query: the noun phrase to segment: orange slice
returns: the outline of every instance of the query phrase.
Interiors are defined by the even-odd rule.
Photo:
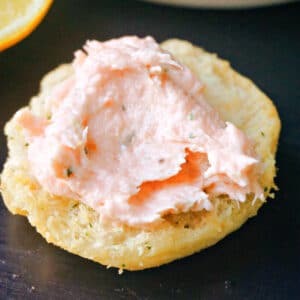
[[[12,46],[26,37],[36,28],[43,18],[47,12],[51,5],[53,0],[0,0],[0,51]]]

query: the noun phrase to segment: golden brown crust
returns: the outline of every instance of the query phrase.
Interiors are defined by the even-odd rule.
[[[137,270],[157,266],[191,254],[216,243],[225,236],[242,225],[249,217],[254,216],[261,205],[261,201],[252,202],[251,198],[238,206],[236,202],[224,197],[213,199],[214,211],[208,212],[188,213],[166,217],[164,222],[154,229],[150,230],[117,226],[101,223],[96,212],[85,205],[72,200],[47,194],[29,174],[26,159],[26,146],[20,129],[12,119],[7,125],[5,131],[8,137],[9,155],[2,174],[2,193],[6,205],[12,213],[26,215],[30,222],[46,240],[71,252],[98,262],[105,265],[131,270]],[[276,109],[270,99],[266,96],[249,80],[240,75],[230,68],[229,63],[192,45],[188,42],[177,40],[169,40],[162,44],[163,48],[171,52],[175,58],[188,66],[206,86],[205,92],[206,98],[221,114],[225,120],[229,120],[243,130],[255,143],[255,147],[264,164],[264,172],[260,180],[262,185],[267,188],[266,195],[274,185],[273,180],[275,176],[275,155],[280,127],[280,122]],[[68,65],[63,65],[48,74],[42,81],[40,94],[32,99],[31,106],[33,111],[38,114],[47,115],[47,107],[43,105],[43,100],[56,83],[69,76],[72,72],[72,68]]]

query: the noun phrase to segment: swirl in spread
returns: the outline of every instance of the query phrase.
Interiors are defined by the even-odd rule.
[[[73,64],[74,74],[56,86],[47,97],[45,105],[51,109],[51,119],[33,114],[28,108],[21,110],[17,115],[18,121],[24,130],[25,136],[28,143],[28,159],[31,172],[43,188],[53,194],[76,199],[83,202],[97,211],[101,218],[132,225],[148,224],[157,221],[165,214],[214,209],[210,199],[214,196],[224,194],[235,200],[244,202],[248,194],[254,194],[255,199],[264,197],[258,181],[259,162],[249,140],[245,135],[230,122],[224,122],[216,111],[205,100],[203,94],[204,87],[188,68],[175,61],[170,54],[162,50],[152,38],[123,37],[105,42],[88,41],[84,47],[84,51],[76,51]]]

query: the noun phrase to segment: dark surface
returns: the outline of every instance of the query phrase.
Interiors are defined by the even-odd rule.
[[[28,223],[25,218],[9,214],[1,201],[0,208],[0,299],[7,299],[87,299],[91,298],[106,299],[299,299],[300,269],[299,213],[300,209],[299,191],[300,157],[300,82],[299,78],[300,62],[300,3],[276,7],[245,11],[208,11],[166,7],[131,1],[83,1],[57,1],[42,24],[29,38],[0,55],[0,97],[1,103],[0,128],[19,107],[25,105],[30,97],[37,92],[41,76],[60,63],[72,60],[72,52],[83,44],[86,39],[96,38],[102,40],[127,34],[152,35],[159,41],[172,37],[187,39],[230,60],[237,70],[253,79],[274,101],[278,108],[283,124],[278,157],[279,176],[276,181],[280,188],[276,198],[263,207],[257,217],[247,222],[244,227],[215,246],[192,256],[156,269],[118,275],[115,269],[108,270],[97,264],[68,253],[45,242]],[[6,140],[1,134],[1,166],[6,158]]]

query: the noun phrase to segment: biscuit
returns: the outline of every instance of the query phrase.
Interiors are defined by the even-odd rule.
[[[31,224],[46,240],[70,252],[103,264],[121,269],[138,270],[158,266],[183,257],[190,255],[214,244],[233,231],[237,229],[250,217],[254,216],[263,203],[261,200],[254,201],[249,195],[246,202],[242,203],[220,196],[211,200],[215,208],[211,211],[202,211],[166,216],[161,224],[151,229],[130,227],[123,225],[113,225],[100,222],[97,212],[80,202],[47,193],[28,172],[26,143],[20,127],[13,119],[6,124],[5,133],[8,138],[9,156],[5,164],[1,177],[1,190],[5,204],[12,213],[26,216]],[[163,43],[161,47],[170,52],[176,59],[190,68],[205,85],[204,93],[207,101],[219,111],[224,120],[230,121],[243,131],[254,143],[256,151],[261,159],[264,170],[259,182],[264,187],[265,195],[272,196],[271,189],[275,187],[274,181],[275,173],[275,154],[281,125],[277,111],[271,100],[248,79],[242,76],[232,69],[229,63],[185,41],[173,39]],[[33,98],[29,104],[35,114],[47,116],[47,109],[44,100],[54,86],[73,73],[71,65],[66,64],[58,67],[43,78],[39,95]]]

